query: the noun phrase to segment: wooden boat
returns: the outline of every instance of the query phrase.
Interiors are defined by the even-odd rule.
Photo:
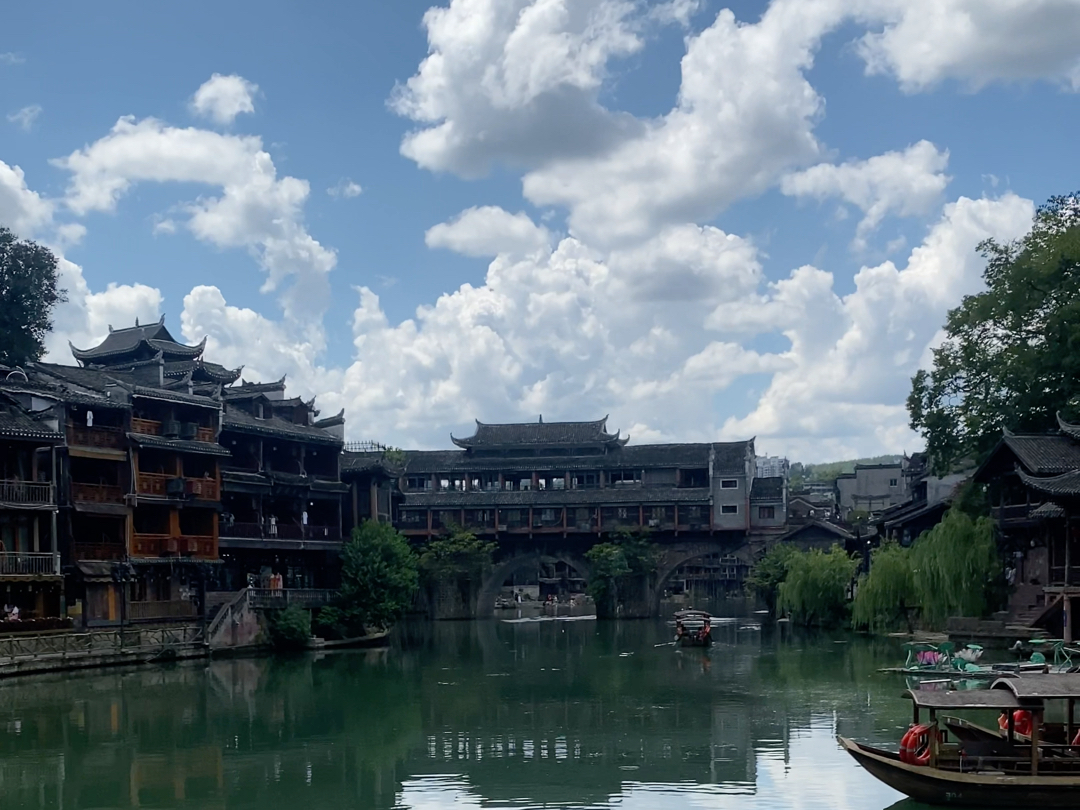
[[[362,636],[343,639],[330,639],[314,638],[310,640],[309,647],[313,649],[323,649],[353,647],[371,647],[384,645],[389,643],[389,630],[382,630],[366,634]]]
[[[1073,674],[1023,674],[994,681],[990,689],[961,691],[909,690],[904,695],[913,702],[914,723],[902,740],[900,754],[838,737],[839,744],[870,774],[913,799],[932,805],[1061,808],[1080,806],[1080,734],[1075,719],[1075,704],[1080,695],[1080,676]],[[965,720],[937,714],[943,710],[962,711],[981,710],[998,714],[999,729],[986,728]],[[1065,702],[1065,723],[1044,723],[1047,703]],[[927,710],[930,722],[920,723],[921,711]]]
[[[676,637],[676,642],[682,647],[703,647],[712,644],[711,631],[712,616],[707,612],[693,609],[679,610],[674,614]]]

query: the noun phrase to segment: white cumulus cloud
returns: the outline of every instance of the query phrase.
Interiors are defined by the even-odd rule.
[[[865,249],[867,239],[889,213],[904,216],[927,215],[939,202],[942,194],[950,179],[944,172],[948,162],[948,151],[939,151],[932,143],[923,140],[900,152],[893,151],[865,160],[854,160],[839,165],[821,164],[784,177],[781,183],[783,193],[791,196],[823,199],[839,197],[864,211],[864,217],[857,227],[854,248]]]
[[[359,196],[362,192],[362,187],[357,183],[348,178],[342,178],[337,184],[327,189],[327,194],[335,198],[353,198]]]
[[[550,249],[551,235],[546,228],[536,225],[528,215],[523,212],[512,214],[497,206],[484,206],[467,209],[448,222],[435,225],[425,233],[425,242],[431,248],[444,248],[464,255],[478,257],[491,257],[501,254],[520,255]]]
[[[190,104],[192,111],[197,115],[211,120],[222,125],[231,124],[239,114],[255,112],[254,98],[258,92],[258,86],[238,75],[222,75],[215,72],[210,79],[200,86],[192,98]]]

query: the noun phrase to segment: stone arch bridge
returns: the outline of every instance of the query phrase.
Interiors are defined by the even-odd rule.
[[[660,550],[657,567],[644,594],[623,607],[622,617],[631,618],[647,618],[659,615],[659,603],[669,580],[678,568],[698,558],[716,554],[736,557],[748,565],[752,564],[758,552],[766,546],[763,539],[730,532],[728,535],[704,535],[653,539]],[[573,537],[512,548],[504,545],[496,552],[495,564],[479,588],[475,606],[475,614],[479,619],[493,616],[495,602],[504,582],[520,571],[535,570],[542,562],[563,562],[587,581],[592,571],[584,553],[598,541],[584,542]]]

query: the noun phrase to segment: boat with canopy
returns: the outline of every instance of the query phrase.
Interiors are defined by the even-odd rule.
[[[934,805],[997,807],[1074,808],[1080,806],[1080,730],[1075,717],[1075,705],[1080,696],[1080,674],[1025,674],[997,679],[989,689],[960,691],[908,690],[904,694],[913,704],[913,723],[902,739],[898,753],[837,737],[840,744],[871,775],[915,800]],[[997,715],[997,722],[986,727],[943,712],[989,712]]]

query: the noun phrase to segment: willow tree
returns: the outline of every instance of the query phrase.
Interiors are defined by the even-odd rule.
[[[792,620],[800,624],[809,625],[832,626],[840,623],[845,619],[848,608],[848,594],[858,563],[847,555],[839,546],[834,545],[828,553],[817,549],[792,555],[787,562],[787,575],[779,587],[778,610],[789,613]]]
[[[914,628],[914,614],[921,610],[921,595],[916,585],[912,569],[912,551],[893,542],[887,542],[873,552],[869,574],[860,578],[853,604],[853,624],[857,627],[865,627],[876,632],[893,630],[903,625],[911,633]]]
[[[988,613],[995,607],[996,591],[1003,572],[1002,563],[998,553],[992,520],[984,517],[974,519],[961,509],[953,507],[936,527],[920,535],[909,549],[888,542],[873,553],[869,574],[860,579],[853,607],[853,624],[876,631],[892,630],[902,626],[913,631],[916,614],[927,627],[939,627],[951,616],[979,617]]]
[[[1004,570],[996,543],[994,525],[990,518],[984,517],[974,519],[959,509],[950,509],[938,525],[921,535],[912,546],[912,575],[920,596],[923,620],[933,625],[940,625],[950,616],[980,617],[992,610],[995,587]]]

